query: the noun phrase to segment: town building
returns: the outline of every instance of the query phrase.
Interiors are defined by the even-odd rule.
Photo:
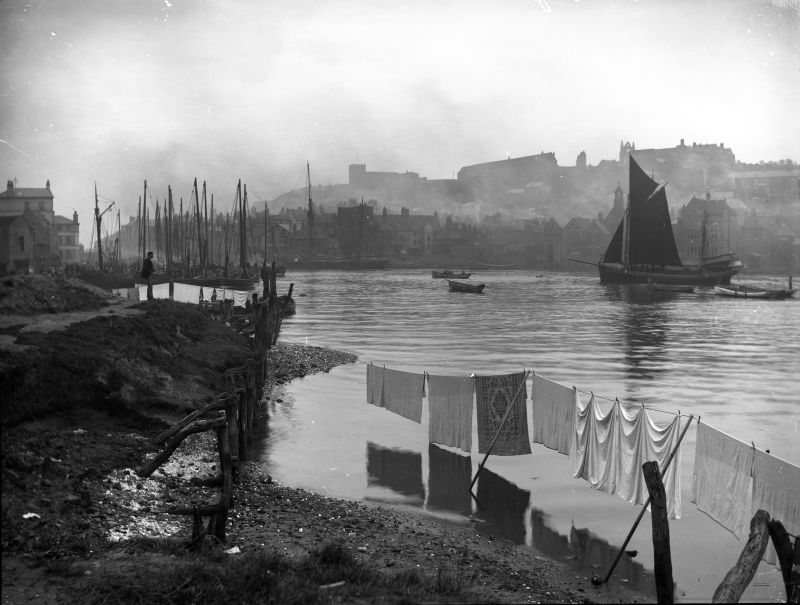
[[[74,211],[72,220],[54,213],[54,198],[48,179],[44,188],[18,187],[14,180],[8,180],[6,190],[0,194],[0,271],[9,272],[44,271],[59,264],[80,262],[83,250],[78,238],[80,226],[77,212]]]

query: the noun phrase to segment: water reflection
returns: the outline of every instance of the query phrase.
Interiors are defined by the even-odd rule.
[[[547,525],[547,515],[541,510],[534,508],[531,512],[531,522],[533,546],[550,558],[566,562],[577,571],[590,575],[604,575],[610,567],[618,553],[618,548],[613,547],[606,541],[598,537],[585,528],[581,529],[571,527],[569,536],[563,535]],[[630,587],[642,591],[651,591],[652,583],[643,565],[633,560],[629,555],[624,554],[614,570],[614,577],[627,579]]]
[[[387,488],[395,492],[408,497],[421,504],[425,498],[425,491],[422,476],[422,457],[420,453],[403,450],[385,448],[368,441],[367,446],[367,482],[369,486],[375,485]]]
[[[472,501],[469,491],[472,470],[471,457],[454,453],[441,448],[431,443],[428,450],[429,460],[428,498],[427,504],[428,508],[448,511],[467,516],[472,512]]]
[[[619,315],[613,325],[617,325],[623,337],[626,375],[630,378],[638,380],[653,380],[666,371],[667,365],[668,328],[672,319],[669,312],[669,304],[679,293],[652,290],[648,285],[606,285],[603,292],[609,300],[616,302]]]
[[[490,526],[484,529],[494,534],[518,544],[524,544],[526,540],[525,515],[530,501],[530,492],[521,489],[511,482],[483,467],[479,475],[476,499],[477,501],[478,516],[489,522]]]

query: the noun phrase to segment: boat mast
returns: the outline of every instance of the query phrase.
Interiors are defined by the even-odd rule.
[[[103,270],[103,265],[102,250],[100,230],[101,224],[101,219],[99,211],[99,206],[96,183],[95,181],[95,216],[97,235],[98,258],[99,264],[99,271],[102,272]]]
[[[706,257],[707,233],[707,214],[706,210],[703,210],[703,216],[701,224],[701,237],[700,260],[700,264],[704,264],[703,263]]]
[[[313,228],[314,220],[313,205],[311,193],[310,172],[310,166],[307,160],[307,181],[308,203],[308,209],[307,213],[308,217],[309,237],[309,259],[313,258]]]
[[[248,203],[246,183],[243,188],[243,195],[241,199],[240,246],[240,266],[246,277],[247,275],[247,231],[247,207]]]
[[[267,214],[269,213],[269,209],[267,207],[267,203],[265,200],[264,205],[264,266],[267,267]]]
[[[142,256],[145,256],[147,251],[147,231],[148,227],[147,208],[147,182],[148,181],[144,180],[144,192],[142,204],[142,211],[144,219],[142,238]]]

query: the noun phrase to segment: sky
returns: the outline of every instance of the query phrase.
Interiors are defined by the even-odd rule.
[[[91,241],[95,182],[102,209],[120,210],[123,224],[135,212],[146,178],[151,208],[173,187],[173,198],[189,199],[194,178],[205,182],[218,210],[231,208],[239,178],[248,186],[249,201],[266,200],[305,185],[307,161],[313,184],[346,183],[348,165],[357,161],[376,171],[411,171],[430,179],[454,177],[461,166],[552,151],[561,165],[571,166],[584,150],[589,164],[617,158],[620,141],[632,141],[639,149],[673,147],[680,142],[725,143],[742,162],[800,159],[800,0],[502,0],[79,0],[1,0],[0,17],[0,183],[16,179],[17,187],[42,187],[50,179],[57,215],[80,214],[82,243]]]

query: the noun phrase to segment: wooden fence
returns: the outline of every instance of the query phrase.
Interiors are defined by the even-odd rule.
[[[253,355],[245,364],[225,371],[225,391],[214,396],[205,406],[188,415],[157,436],[155,442],[164,446],[161,452],[137,469],[137,474],[146,479],[160,467],[189,435],[212,430],[216,432],[220,475],[209,479],[192,479],[193,484],[222,487],[216,503],[196,503],[163,511],[170,514],[194,516],[193,536],[188,545],[195,547],[201,543],[205,535],[212,535],[224,543],[228,514],[234,503],[233,486],[237,483],[241,461],[246,459],[254,428],[259,420],[257,406],[262,396],[266,377],[267,351],[277,343],[285,305],[291,300],[292,284],[286,297],[277,297],[274,269],[265,287],[264,297],[253,302],[254,311],[251,317],[253,329]],[[209,518],[206,524],[203,520],[204,516]]]

